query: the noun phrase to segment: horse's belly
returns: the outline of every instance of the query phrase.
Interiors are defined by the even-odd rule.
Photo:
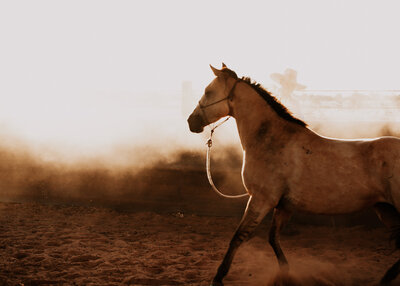
[[[340,160],[333,161],[335,159],[329,157],[332,161],[328,160],[324,157],[319,157],[314,160],[305,160],[297,165],[293,170],[287,180],[289,187],[288,198],[294,208],[303,211],[325,214],[338,214],[355,212],[371,206],[377,202],[384,200],[387,189],[384,178],[386,175],[381,171],[378,161],[369,161],[368,164],[360,159],[356,160],[352,160],[340,157]]]
[[[343,214],[356,212],[372,206],[379,200],[374,200],[358,201],[350,203],[348,202],[332,200],[321,200],[317,198],[312,202],[308,202],[303,200],[299,201],[295,200],[291,201],[291,206],[296,210],[302,212],[318,214]]]
[[[377,188],[362,186],[360,184],[348,187],[344,187],[339,184],[337,188],[318,186],[297,187],[292,189],[287,196],[287,200],[294,209],[305,212],[321,214],[341,214],[359,211],[375,204],[376,202],[384,200],[383,194]]]

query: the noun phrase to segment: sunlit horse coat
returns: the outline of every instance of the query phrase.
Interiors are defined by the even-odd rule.
[[[221,71],[211,67],[216,77],[206,88],[205,92],[198,105],[188,119],[190,130],[197,133],[202,132],[205,126],[229,114],[235,118],[244,154],[243,181],[250,195],[247,207],[241,222],[231,241],[227,252],[213,280],[212,285],[222,285],[222,280],[228,272],[235,253],[241,243],[247,239],[269,211],[274,210],[272,226],[270,230],[269,241],[282,268],[287,270],[287,262],[279,243],[279,233],[282,227],[288,220],[294,210],[318,214],[341,214],[354,212],[373,206],[382,222],[394,231],[397,247],[400,247],[399,227],[400,223],[400,167],[399,163],[400,153],[400,139],[393,137],[386,137],[364,140],[341,140],[322,137],[308,128],[304,122],[294,117],[267,91],[258,84],[252,82],[247,78],[239,79],[235,73],[224,65]],[[387,272],[380,282],[383,286],[398,276],[400,264],[400,259]]]

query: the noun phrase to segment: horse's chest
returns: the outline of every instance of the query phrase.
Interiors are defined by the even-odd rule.
[[[243,167],[243,180],[245,185],[251,193],[256,192],[280,192],[284,183],[283,177],[285,177],[284,172],[285,169],[284,166],[278,166],[278,164],[271,163],[271,160],[259,158],[259,160],[248,160],[251,162],[246,162]]]

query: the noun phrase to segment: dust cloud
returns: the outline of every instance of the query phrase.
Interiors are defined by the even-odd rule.
[[[362,226],[342,227],[338,228],[325,226],[314,226],[290,222],[282,231],[281,238],[281,245],[290,267],[285,270],[280,270],[276,256],[267,240],[268,236],[269,223],[260,226],[257,230],[254,238],[241,246],[236,255],[230,271],[225,282],[230,285],[295,286],[323,286],[376,285],[391,263],[398,259],[398,253],[392,251],[393,247],[388,245],[388,236],[382,228],[369,228]]]
[[[65,155],[56,153],[46,157],[41,152],[20,140],[2,135],[9,140],[0,146],[0,199],[4,201],[35,202],[54,204],[70,204],[113,207],[121,209],[138,210],[147,210],[161,212],[187,211],[205,213],[213,213],[214,202],[205,207],[206,201],[213,200],[214,193],[210,192],[205,172],[205,149],[200,150],[176,147],[167,151],[153,146],[134,146],[120,145],[108,153],[101,155],[92,155],[72,160],[64,159]],[[240,177],[241,155],[237,148],[226,146],[214,154],[212,163],[216,183],[240,192]],[[238,180],[226,180],[227,174],[234,172]],[[229,207],[226,213],[229,214],[242,212]]]
[[[339,286],[350,285],[352,280],[350,276],[346,277],[346,274],[332,263],[325,261],[321,261],[309,258],[311,259],[301,259],[292,261],[290,267],[290,271],[284,271],[276,270],[265,286],[283,286],[287,285],[296,286]]]

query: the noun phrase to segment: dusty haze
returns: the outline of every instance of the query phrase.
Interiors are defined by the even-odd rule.
[[[98,146],[85,152],[85,148],[77,149],[41,144],[17,137],[6,131],[2,132],[1,157],[1,184],[0,195],[4,200],[19,201],[33,201],[47,203],[69,203],[87,205],[98,205],[141,210],[170,211],[186,211],[203,214],[219,212],[220,215],[240,215],[242,209],[240,201],[230,206],[230,202],[224,202],[226,208],[213,208],[222,202],[211,191],[206,178],[205,169],[205,142],[209,135],[209,128],[202,134],[193,134],[189,132],[184,115],[177,109],[178,116],[161,118],[154,116],[155,120],[139,122],[143,129],[147,131],[138,140],[120,141],[102,148]],[[300,105],[300,117],[310,124],[310,128],[322,135],[341,138],[367,138],[399,134],[400,124],[396,120],[397,97],[385,97],[383,93],[364,102],[358,100],[345,103],[358,95],[351,94],[346,100],[339,101],[329,96],[323,95],[317,99],[309,98],[307,104]],[[243,192],[240,176],[242,155],[234,118],[216,130],[212,158],[212,169],[217,183],[225,192],[236,193]],[[353,114],[361,108],[365,109],[363,121]],[[304,94],[295,94],[296,98],[303,98]],[[381,115],[378,122],[376,116],[377,112]],[[158,124],[169,125],[164,129]],[[199,92],[192,97],[201,97]],[[357,107],[350,104],[357,101]],[[386,112],[389,105],[391,114]],[[208,200],[214,201],[209,205]],[[341,107],[336,104],[345,105]]]

